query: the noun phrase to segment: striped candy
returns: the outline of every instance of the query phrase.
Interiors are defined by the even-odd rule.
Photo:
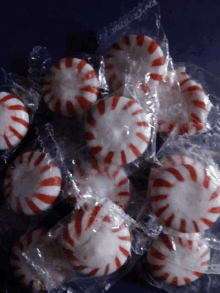
[[[81,208],[77,213],[74,219],[64,228],[61,242],[64,247],[69,258],[76,271],[91,276],[101,276],[111,274],[122,266],[130,255],[131,245],[131,238],[129,230],[123,219],[123,217],[114,212],[120,209],[115,206],[110,210],[101,205],[86,206],[86,209]]]
[[[129,180],[124,170],[120,167],[112,165],[105,164],[99,164],[98,160],[94,160],[89,163],[84,165],[77,169],[75,173],[73,178],[77,186],[80,191],[79,197],[86,197],[90,196],[94,198],[98,201],[102,200],[106,197],[122,208],[124,208],[129,201],[131,196],[130,191]],[[73,202],[75,205],[75,198],[73,198]]]
[[[175,131],[179,134],[187,134],[192,135],[196,133],[202,133],[207,130],[206,126],[207,120],[208,115],[211,108],[211,104],[208,98],[199,84],[191,79],[185,72],[185,68],[179,68],[176,72],[174,77],[167,75],[167,82],[162,84],[159,90],[160,109],[158,117],[158,131],[168,136],[171,132]],[[169,86],[165,87],[166,83]]]
[[[8,169],[6,173],[5,184],[5,194],[10,205],[10,206],[14,211],[23,213],[27,215],[34,215],[50,208],[59,194],[62,182],[60,170],[56,164],[47,154],[36,151],[22,154],[16,159]]]
[[[0,95],[0,150],[5,150],[13,147],[20,143],[21,140],[23,139],[27,132],[29,127],[29,117],[28,112],[23,103],[18,99],[14,96],[10,94],[5,92],[1,92]]]
[[[210,259],[210,252],[208,246],[204,242],[198,241],[187,240],[179,237],[174,237],[168,236],[164,234],[158,238],[149,251],[147,255],[147,259],[150,266],[151,272],[153,276],[157,279],[170,285],[176,286],[180,286],[188,284],[194,281],[203,275],[207,269]]]
[[[44,99],[50,109],[55,112],[67,116],[74,116],[77,114],[83,114],[85,110],[93,104],[96,100],[99,92],[97,75],[94,69],[86,62],[77,58],[64,58],[59,61],[52,66],[49,71],[45,78],[43,89],[44,93],[43,92]]]
[[[113,91],[115,91],[126,85],[126,81],[127,77],[128,77],[134,81],[138,77],[139,82],[144,88],[145,91],[148,87],[148,91],[153,87],[158,85],[159,81],[161,81],[163,77],[165,70],[165,58],[163,53],[159,45],[153,40],[149,37],[142,35],[132,35],[123,37],[113,44],[111,46],[105,57],[105,63],[106,77],[109,84]],[[122,92],[118,93],[122,95]]]
[[[57,288],[62,282],[71,270],[70,264],[62,247],[51,241],[46,237],[42,237],[46,234],[46,231],[42,229],[31,231],[21,237],[17,244],[13,247],[11,259],[11,265],[13,269],[15,276],[26,286],[31,290],[36,291],[44,291],[42,290]]]
[[[85,126],[87,143],[92,154],[98,159],[108,164],[123,165],[130,163],[139,157],[147,148],[149,143],[151,132],[151,127],[149,123],[149,117],[141,106],[134,101],[125,97],[114,96],[109,98],[101,100],[88,111],[86,124]]]
[[[184,233],[192,233],[202,231],[212,226],[219,216],[220,210],[220,188],[216,182],[209,174],[206,168],[199,162],[185,156],[178,155],[174,156],[169,156],[163,159],[163,167],[158,167],[152,171],[150,177],[149,192],[151,204],[156,216],[160,218],[164,223],[166,227],[169,227]]]

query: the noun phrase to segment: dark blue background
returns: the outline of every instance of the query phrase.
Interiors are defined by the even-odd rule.
[[[80,0],[76,1],[72,0],[52,1],[36,1],[23,0],[15,2],[4,1],[1,6],[0,31],[1,40],[0,47],[0,66],[9,72],[12,71],[22,75],[27,69],[27,59],[32,48],[37,45],[46,47],[55,54],[66,51],[66,35],[71,31],[81,33],[77,37],[84,37],[87,31],[98,31],[127,13],[138,4],[138,0],[123,1],[125,0]],[[220,51],[220,0],[183,0],[179,1],[173,0],[158,0],[161,6],[161,22],[169,41],[170,49],[170,53],[174,60],[178,62],[192,62],[213,73],[220,77],[220,63],[219,59]],[[138,284],[143,285],[136,275],[132,273],[110,289],[109,293],[126,291],[133,292],[158,292],[149,286],[149,291],[145,288],[138,286]]]

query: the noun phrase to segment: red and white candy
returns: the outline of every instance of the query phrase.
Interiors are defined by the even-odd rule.
[[[160,104],[160,108],[158,116],[158,131],[167,135],[176,130],[178,134],[187,134],[191,135],[197,133],[204,133],[207,129],[206,125],[208,115],[211,108],[211,103],[208,97],[205,93],[200,85],[189,77],[185,72],[185,68],[178,68],[173,77],[171,74],[166,77],[166,83],[162,82],[160,87],[158,89],[158,95]]]
[[[210,252],[208,246],[204,242],[198,241],[187,240],[179,237],[174,237],[168,236],[164,234],[158,238],[149,251],[147,255],[147,259],[150,266],[151,272],[154,277],[159,280],[174,286],[180,286],[188,284],[194,281],[203,275],[206,271],[209,265],[210,257]]]
[[[89,163],[85,164],[76,170],[74,174],[73,178],[79,190],[79,197],[90,198],[94,198],[99,202],[104,199],[109,199],[122,208],[124,208],[129,201],[131,196],[130,191],[129,180],[125,172],[122,167],[111,165],[104,165],[100,164],[95,159]],[[73,203],[75,203],[75,198],[73,198]]]
[[[76,271],[91,276],[101,276],[111,274],[120,268],[126,261],[130,255],[131,245],[131,238],[129,230],[120,213],[120,208],[116,207],[109,209],[102,205],[95,205],[78,210],[74,219],[64,228],[61,242],[68,254],[70,260]]]
[[[28,232],[27,234],[23,235],[13,248],[12,252],[11,261],[11,265],[13,269],[14,275],[26,286],[31,290],[36,291],[42,291],[48,289],[57,288],[71,271],[71,266],[62,247],[58,244],[51,241],[45,240],[46,231],[42,229],[37,230]]]
[[[28,130],[29,126],[29,117],[28,112],[23,103],[18,99],[14,96],[10,94],[5,92],[1,92],[0,95],[0,150],[5,150],[13,147],[19,144],[26,134]]]
[[[173,156],[169,156],[161,161],[164,166],[153,169],[150,176],[148,195],[149,194],[152,207],[157,217],[158,217],[163,221],[166,226],[181,232],[188,233],[200,232],[212,226],[219,216],[220,212],[220,187],[217,181],[209,174],[209,169],[199,162],[189,157],[178,155]]]
[[[120,165],[124,165],[129,163],[140,157],[143,152],[147,149],[151,134],[151,128],[149,120],[149,117],[141,106],[136,102],[125,97],[114,96],[109,98],[101,100],[88,111],[86,124],[85,126],[87,143],[92,154],[99,160],[109,164]]]
[[[165,70],[165,58],[163,53],[159,45],[153,40],[149,37],[142,35],[131,35],[123,37],[113,44],[111,46],[105,57],[105,61],[106,77],[109,84],[111,88],[115,91],[126,85],[127,79],[131,79],[136,82],[135,86],[140,86],[148,89],[149,90],[158,85],[159,81],[161,81],[163,77]],[[123,92],[119,93],[122,94]]]
[[[74,116],[77,114],[81,115],[89,107],[96,101],[99,92],[97,75],[95,71],[92,66],[83,60],[76,58],[64,58],[59,61],[52,66],[49,71],[45,78],[43,89],[44,93],[44,99],[50,109],[55,112],[67,116]]]
[[[47,154],[36,151],[22,154],[16,159],[8,169],[6,173],[5,186],[5,194],[10,205],[10,206],[14,211],[23,213],[27,215],[34,215],[44,211],[51,207],[59,194],[62,182],[60,170],[55,162]]]

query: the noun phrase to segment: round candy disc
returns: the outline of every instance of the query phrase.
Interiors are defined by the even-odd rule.
[[[84,165],[77,169],[74,174],[73,178],[80,192],[78,197],[85,197],[91,196],[99,201],[105,198],[109,199],[122,208],[124,208],[129,201],[131,196],[130,191],[129,180],[125,172],[121,167],[112,165],[103,165],[99,164],[95,159],[93,164],[89,163]]]
[[[5,193],[10,206],[14,211],[23,213],[27,215],[32,215],[47,210],[54,202],[59,194],[61,187],[61,175],[60,170],[54,161],[49,156],[44,153],[38,152],[30,152],[20,155],[7,170],[5,182]]]
[[[161,281],[169,284],[175,286],[179,286],[188,284],[194,281],[203,275],[207,269],[209,262],[210,258],[210,254],[208,246],[204,243],[200,241],[196,241],[188,240],[177,237],[172,237],[165,235],[163,235],[158,238],[149,251],[147,255],[147,259],[150,266],[151,272],[154,277]]]
[[[167,76],[167,82],[158,88],[158,95],[160,104],[160,108],[158,118],[158,124],[159,126],[158,131],[162,133],[167,135],[176,130],[178,134],[189,134],[202,133],[207,130],[206,124],[208,115],[211,108],[211,104],[208,97],[205,93],[200,85],[196,82],[191,79],[185,72],[185,68],[178,68],[174,76],[171,77]],[[167,87],[164,85],[168,84]]]
[[[91,276],[101,276],[111,274],[122,266],[130,255],[131,245],[131,239],[129,230],[123,219],[120,215],[120,213],[113,213],[118,209],[116,205],[113,209],[109,210],[101,205],[95,205],[97,206],[90,207],[85,210],[83,209],[79,209],[74,219],[64,228],[63,232],[62,243],[65,248],[71,262],[76,270],[84,274]]]
[[[100,160],[102,160],[106,163],[110,164],[119,165],[128,164],[136,159],[147,149],[149,142],[151,133],[151,129],[148,116],[141,106],[133,100],[123,97],[114,96],[110,98],[101,100],[89,110],[87,117],[86,132],[87,143],[90,149],[90,152]]]
[[[1,92],[0,95],[0,150],[4,150],[15,146],[20,143],[26,134],[28,130],[29,124],[29,116],[27,110],[22,102],[14,96],[10,94],[5,92]]]
[[[199,232],[211,227],[218,217],[220,212],[220,188],[215,179],[208,173],[206,168],[199,162],[184,156],[169,156],[174,163],[177,158],[177,164],[172,166],[169,162],[168,165],[164,164],[163,167],[158,167],[151,173],[149,185],[149,192],[151,204],[156,216],[162,220],[166,226],[184,233],[188,233]],[[181,165],[179,159],[183,158],[183,162]]]
[[[99,92],[97,75],[94,69],[86,62],[77,58],[65,58],[62,59],[51,67],[48,74],[45,76],[45,80],[43,88],[44,92],[44,99],[50,109],[55,112],[67,116],[73,116],[77,114],[83,114],[85,110],[93,103],[97,100],[97,97]]]
[[[46,233],[46,231],[42,229],[31,231],[21,237],[17,244],[13,247],[11,259],[11,265],[13,268],[14,275],[25,285],[31,290],[36,291],[42,291],[48,289],[57,288],[67,275],[70,272],[71,268],[62,247],[49,241],[43,237]]]
[[[165,70],[165,60],[164,55],[159,45],[153,40],[149,37],[142,35],[131,35],[123,37],[113,44],[111,46],[105,57],[105,61],[106,77],[109,84],[111,88],[115,91],[122,87],[127,83],[127,79],[138,80],[139,84],[146,89],[146,85],[150,89],[158,84],[159,81],[161,81]]]

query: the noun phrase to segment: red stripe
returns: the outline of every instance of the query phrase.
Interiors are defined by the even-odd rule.
[[[141,156],[141,152],[132,144],[130,144],[129,147],[133,153],[136,158],[139,158],[137,157]]]
[[[166,227],[170,227],[175,217],[175,213],[172,213],[168,219],[166,220],[165,225]]]
[[[179,227],[180,232],[186,233],[186,220],[185,219],[181,219],[180,222],[180,229]]]
[[[16,97],[10,94],[9,94],[5,96],[1,99],[0,98],[0,103],[2,103],[11,99],[12,99]]]
[[[56,69],[61,70],[61,68],[59,62],[56,62],[54,65]]]
[[[153,61],[151,66],[161,66],[165,64],[165,59],[163,55],[162,57],[160,57],[158,58]]]
[[[171,168],[167,168],[166,171],[171,173],[173,176],[174,174],[174,176],[178,181],[182,182],[186,181],[185,180],[181,174],[177,169],[170,167]]]
[[[73,58],[66,58],[65,61],[65,66],[68,68],[72,66]]]
[[[44,159],[46,155],[47,154],[44,153],[40,154],[36,161],[35,160],[34,167],[37,167]]]
[[[180,125],[179,129],[179,133],[181,134],[185,134],[183,133],[188,134],[189,130],[189,127],[187,123],[183,123],[185,124]]]
[[[127,103],[122,109],[122,110],[126,110],[132,106],[134,103],[135,105],[135,101],[131,100],[128,102]]]
[[[166,279],[169,277],[169,273],[165,273],[161,276],[156,277],[161,281],[163,282],[167,280]]]
[[[25,112],[28,113],[27,110],[24,106],[18,105],[12,105],[7,107],[8,109],[13,111],[20,110]]]
[[[210,213],[212,213],[216,214],[220,213],[220,207],[214,207],[210,209],[207,211]]]
[[[82,229],[82,221],[84,214],[84,213],[83,209],[80,209],[77,214],[75,218],[75,230],[76,236],[80,237],[79,236],[81,235]]]
[[[150,43],[150,44],[148,48],[148,54],[150,55],[154,53],[158,47],[158,45],[153,39]]]
[[[95,146],[97,147],[92,147],[90,150],[90,152],[94,155],[99,154],[102,150],[103,148],[100,146]]]
[[[111,47],[116,50],[124,50],[117,44],[119,43],[114,43],[114,45],[113,43]]]
[[[198,91],[203,92],[202,88],[196,85],[194,86],[192,86],[188,88],[185,90],[184,89],[184,93],[187,92]]]
[[[121,263],[118,257],[116,255],[115,260],[115,264],[117,269],[119,269],[121,267]]]
[[[11,116],[11,119],[16,122],[21,124],[25,127],[28,128],[29,127],[29,123],[22,119],[14,116]]]
[[[140,138],[142,140],[148,144],[149,142],[148,138],[143,134],[138,132],[136,132],[136,136]]]
[[[40,171],[41,175],[42,174],[46,172],[52,168],[52,166],[51,165],[47,165],[43,167]]]
[[[143,122],[136,122],[136,125],[139,126],[143,126],[148,127],[149,126],[147,122],[145,121]]]
[[[137,44],[138,46],[142,46],[144,42],[144,37],[145,39],[144,35],[137,35],[136,38]]]
[[[209,249],[207,249],[200,257],[200,259],[204,257],[209,254]]]
[[[60,99],[57,99],[56,104],[55,102],[55,107],[54,110],[55,108],[55,113],[60,114],[61,114],[61,103]]]
[[[193,101],[192,102],[195,107],[198,107],[204,110],[206,110],[206,106],[204,102],[202,101],[195,100]]]
[[[197,180],[197,175],[195,170],[193,166],[185,164],[183,166],[189,171],[191,178],[195,183]]]
[[[21,140],[23,139],[23,136],[18,132],[11,126],[9,126],[9,130],[17,137]]]
[[[187,284],[188,284],[192,282],[189,278],[185,277],[183,278],[186,285]]]
[[[62,180],[61,182],[61,178],[58,176],[57,176],[43,180],[40,184],[40,187],[55,186],[61,186]]]
[[[36,213],[40,213],[43,211],[35,205],[30,199],[26,198],[26,201],[29,207],[32,211],[32,212]]]
[[[194,271],[193,274],[198,277],[200,277],[204,274],[202,273],[198,272]]]
[[[88,221],[88,223],[86,229],[90,228],[93,223],[95,220],[98,214],[101,209],[101,206],[96,206],[93,210]]]
[[[162,200],[167,199],[168,195],[159,195],[155,196],[151,196],[150,199],[151,202],[156,202]]]
[[[114,96],[112,102],[111,110],[115,110],[116,107],[120,98],[120,96]]]
[[[215,192],[214,191],[210,197],[209,201],[213,200],[219,196],[218,188]]]
[[[35,193],[33,196],[33,197],[38,199],[46,204],[53,204],[57,197],[58,196],[53,196],[39,193]]]
[[[196,233],[200,232],[199,231],[198,225],[197,222],[192,220],[193,225]]]
[[[204,168],[203,172],[204,170],[204,178],[203,185],[205,189],[206,187],[206,190],[209,186],[210,182],[210,178],[207,174],[206,170]]]
[[[94,127],[96,126],[96,120],[93,118],[91,110],[89,110],[87,114],[87,123]]]
[[[182,86],[191,79],[187,78],[180,83],[180,87],[182,87]]]
[[[166,247],[171,251],[175,250],[174,249],[172,244],[170,240],[167,235],[165,235],[165,234],[160,237],[160,238]]]
[[[131,241],[131,237],[129,236],[118,236],[118,240],[119,239],[123,241]]]
[[[150,74],[151,79],[155,80],[156,81],[162,81],[162,75],[153,73]]]
[[[162,260],[166,260],[167,257],[158,250],[152,247],[150,253],[150,255],[157,259]]]
[[[94,140],[95,139],[95,135],[91,132],[86,132],[85,135],[86,139],[89,140]]]
[[[74,107],[72,102],[68,100],[66,102],[66,110],[68,114],[72,116],[76,116],[76,111]]]
[[[80,107],[85,110],[86,109],[93,104],[91,103],[93,102],[91,102],[84,97],[82,96],[76,96],[75,98],[77,101]]]
[[[156,179],[154,180],[153,187],[161,187],[172,188],[174,185],[167,181],[161,178]]]
[[[109,264],[108,264],[105,269],[105,271],[104,275],[107,275],[109,270]]]
[[[130,45],[131,45],[129,36],[125,36],[123,39],[125,44],[126,44],[126,46],[130,47]]]
[[[127,257],[129,257],[130,253],[125,249],[121,246],[119,246],[120,251]]]
[[[63,234],[63,236],[65,240],[70,246],[75,247],[75,243],[73,239],[72,238],[69,233],[68,227],[67,225],[64,229]]]
[[[10,148],[12,147],[12,146],[7,136],[5,135],[7,134],[4,134],[4,138],[6,143],[9,149]]]
[[[128,178],[125,178],[123,179],[119,182],[117,186],[119,187],[127,183],[128,182]]]
[[[158,218],[159,217],[169,208],[169,204],[166,204],[166,205],[156,211],[155,214]]]
[[[178,284],[178,277],[175,276],[175,278],[174,276],[170,284],[170,285],[175,286],[179,285]]]
[[[208,261],[203,262],[202,261],[201,266],[209,265],[209,259]]]
[[[116,195],[118,196],[130,196],[130,192],[121,192]]]
[[[156,272],[162,270],[164,267],[164,265],[160,265],[150,264],[150,268],[152,272]]]
[[[144,113],[144,111],[145,110],[141,109],[139,110],[138,110],[132,113],[133,117],[134,116],[138,114]]]
[[[85,82],[87,80],[94,79],[92,78],[97,78],[97,75],[95,71],[93,70],[90,71],[82,77],[81,82]]]
[[[151,91],[150,90],[150,89],[146,84],[142,83],[141,82],[140,87],[144,94],[145,94]]]
[[[88,85],[83,87],[82,88],[81,86],[80,91],[84,91],[89,92],[96,95],[96,97],[99,93],[99,88],[95,86]]]
[[[111,164],[112,163],[113,155],[114,157],[114,152],[110,151],[104,160],[104,163],[107,164]]]
[[[99,270],[99,268],[95,268],[95,269],[91,271],[88,275],[88,276],[92,276],[96,275],[96,274]]]
[[[35,153],[31,152],[28,158],[28,163],[30,163],[34,154]]]
[[[122,165],[126,165],[127,164],[127,160],[126,155],[124,150],[122,150],[121,153],[121,161]]]
[[[86,65],[88,63],[83,60],[82,60],[78,63],[77,68],[77,72],[80,73],[81,73],[82,70]]]
[[[103,100],[99,102],[97,106],[98,108],[99,113],[100,115],[104,115],[105,113],[105,101]]]

